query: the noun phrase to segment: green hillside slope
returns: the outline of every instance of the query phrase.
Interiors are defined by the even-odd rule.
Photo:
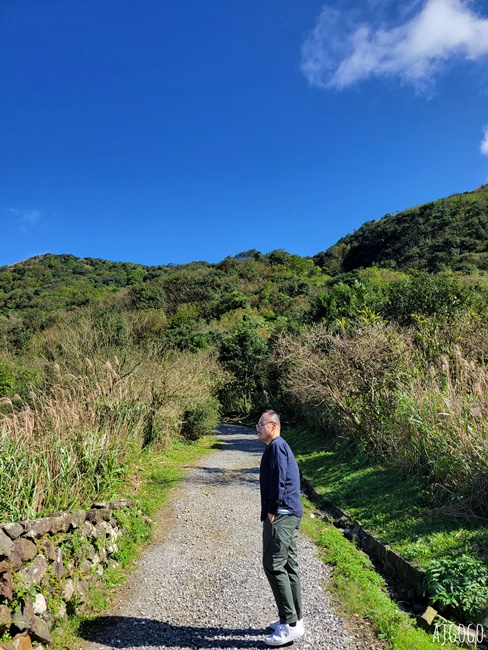
[[[488,270],[488,184],[472,192],[458,194],[393,214],[388,214],[380,220],[367,222],[355,232],[344,237],[326,251],[318,254],[314,259],[328,273],[332,275],[374,265],[402,270],[419,269],[435,272],[449,269],[466,273],[479,269]]]

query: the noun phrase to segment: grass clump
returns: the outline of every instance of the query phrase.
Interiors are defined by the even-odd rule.
[[[316,542],[321,551],[321,558],[332,567],[332,578],[329,587],[338,607],[347,614],[346,618],[357,615],[368,620],[376,635],[386,643],[387,647],[396,650],[432,650],[438,646],[431,635],[419,629],[408,615],[400,610],[387,594],[384,581],[376,572],[368,557],[345,539],[336,528],[316,518],[310,518],[307,507],[302,527]],[[451,650],[457,646],[447,643],[443,647]]]

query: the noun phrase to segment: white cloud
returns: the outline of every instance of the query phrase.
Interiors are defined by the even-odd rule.
[[[36,227],[43,218],[44,215],[42,211],[35,209],[28,210],[15,208],[5,208],[4,213],[8,215],[9,221],[23,233],[29,233]]]
[[[488,157],[488,125],[484,130],[484,136],[480,146],[480,150],[483,155],[487,155]]]
[[[11,214],[16,222],[24,226],[32,226],[40,220],[42,216],[42,212],[38,210],[22,210],[14,208],[9,208],[7,211]]]
[[[314,29],[305,41],[302,51],[302,70],[310,84],[322,87],[335,87],[340,89],[372,76],[396,76],[420,87],[429,82],[442,65],[455,57],[471,60],[476,60],[488,54],[488,20],[471,10],[469,0],[426,0],[414,16],[408,17],[411,12],[405,12],[403,22],[394,26],[390,25],[358,21],[358,16],[352,12],[325,7],[320,16]]]

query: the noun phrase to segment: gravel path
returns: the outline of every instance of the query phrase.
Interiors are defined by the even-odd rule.
[[[171,502],[163,511],[162,528],[158,539],[139,561],[136,570],[119,594],[119,599],[110,615],[101,618],[84,634],[87,641],[81,650],[97,650],[116,648],[136,650],[208,648],[213,649],[267,648],[263,641],[266,625],[277,616],[271,592],[261,566],[261,525],[259,521],[259,463],[264,447],[250,429],[233,425],[222,425],[219,430],[222,449],[202,459],[172,493]],[[323,585],[329,570],[317,557],[314,544],[302,535],[299,547],[306,635],[292,644],[299,650],[354,650],[371,647],[366,638],[361,646],[344,628],[341,620],[332,609]]]

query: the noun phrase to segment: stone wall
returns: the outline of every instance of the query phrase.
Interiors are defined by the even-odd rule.
[[[51,631],[54,624],[69,613],[83,610],[89,588],[110,567],[115,567],[117,563],[113,556],[118,552],[117,539],[122,533],[118,525],[116,512],[134,507],[128,501],[94,504],[90,509],[57,513],[33,520],[0,524],[0,637],[9,633],[14,640],[0,643],[0,648],[7,650],[28,650],[34,647],[41,650],[52,642]]]

